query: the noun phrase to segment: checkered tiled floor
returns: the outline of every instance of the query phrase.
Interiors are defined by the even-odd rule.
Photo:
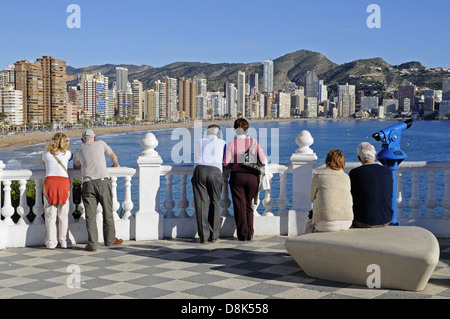
[[[381,298],[397,298],[401,299],[418,298],[450,298],[450,240],[441,240],[441,259],[426,289],[420,293],[378,289],[347,285],[310,278],[306,276],[284,248],[285,237],[261,237],[249,242],[241,242],[235,239],[224,239],[206,245],[187,240],[172,240],[137,242],[127,242],[120,246],[109,248],[101,246],[96,253],[84,252],[84,245],[76,245],[71,249],[61,249],[49,250],[42,248],[7,249],[0,252],[0,299],[11,298],[23,298],[32,299],[55,298],[83,299],[124,298],[151,299],[155,298],[172,299],[275,299],[362,298],[366,299]]]

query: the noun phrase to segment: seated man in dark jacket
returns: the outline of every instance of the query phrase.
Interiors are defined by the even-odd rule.
[[[354,215],[353,228],[367,228],[388,226],[392,220],[393,214],[392,206],[393,186],[392,172],[387,168],[376,163],[375,162],[377,154],[374,147],[370,143],[364,142],[358,146],[358,158],[363,165],[350,171],[349,175],[351,180],[351,191],[353,198],[353,209]]]

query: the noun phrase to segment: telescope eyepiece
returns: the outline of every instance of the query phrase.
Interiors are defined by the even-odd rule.
[[[379,133],[374,133],[372,137],[377,141],[381,141],[381,137]]]
[[[407,130],[408,129],[412,126],[413,122],[413,119],[410,119],[404,122],[407,126]]]

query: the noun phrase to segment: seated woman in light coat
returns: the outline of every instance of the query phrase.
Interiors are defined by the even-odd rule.
[[[327,154],[326,163],[326,168],[318,171],[313,175],[311,186],[311,201],[313,204],[313,211],[312,218],[307,223],[305,233],[318,232],[331,232],[345,230],[351,228],[353,217],[351,187],[349,176],[343,170],[345,166],[345,158],[342,151],[333,149]]]

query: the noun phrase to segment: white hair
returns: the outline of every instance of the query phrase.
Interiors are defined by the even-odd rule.
[[[219,138],[220,138],[221,130],[219,126],[215,125],[212,125],[207,128],[207,135],[214,135],[218,137]]]
[[[358,145],[357,154],[361,162],[365,162],[375,160],[377,155],[376,151],[373,145],[367,142],[362,142],[359,146]]]

